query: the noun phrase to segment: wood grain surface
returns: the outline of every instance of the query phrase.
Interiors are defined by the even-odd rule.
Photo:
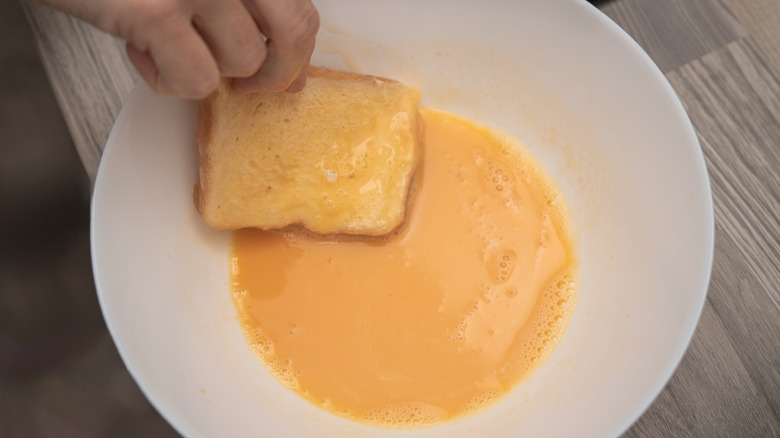
[[[116,118],[138,77],[124,53],[124,43],[80,21],[31,0],[21,0],[36,39],[44,65],[80,157],[91,180],[94,181],[104,146]]]
[[[600,9],[636,39],[661,68],[680,97],[698,133],[710,175],[714,201],[716,227],[715,256],[708,298],[689,349],[667,387],[639,420],[625,433],[625,437],[780,437],[780,0],[614,0],[600,3]],[[103,147],[116,116],[137,77],[125,58],[122,43],[62,14],[27,0],[21,0],[32,24],[45,65],[74,140],[87,172],[94,179]]]
[[[603,3],[601,10],[627,31],[630,35],[640,43],[663,72],[671,71],[681,66],[746,35],[746,30],[719,2],[710,0],[621,0]]]

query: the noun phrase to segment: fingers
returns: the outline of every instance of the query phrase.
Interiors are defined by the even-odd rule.
[[[193,17],[194,26],[200,34],[210,49],[216,61],[222,76],[237,77],[247,77],[257,72],[266,57],[266,47],[265,40],[254,20],[240,0],[204,0]]]
[[[315,38],[319,25],[319,15],[310,0],[244,0],[245,5],[255,19],[260,29],[266,37],[267,55],[258,72],[250,77],[233,80],[233,87],[235,91],[244,93],[256,91],[299,91],[305,85],[307,68],[315,45]]]
[[[319,25],[319,15],[310,0],[132,0],[112,1],[68,0],[41,0],[88,21],[101,29],[128,41],[126,48],[129,59],[152,89],[158,94],[198,99],[207,96],[218,86],[220,76],[236,77],[232,84],[238,92],[270,91],[299,91],[305,84],[308,64],[314,49],[315,38]]]
[[[148,48],[135,46],[127,55],[133,54],[132,61],[144,79],[157,94],[197,99],[203,98],[216,89],[220,76],[218,64],[206,43],[186,16],[179,18],[173,18],[164,26],[157,27],[154,31]],[[157,71],[146,66],[150,57]],[[138,56],[134,49],[147,54]]]
[[[196,2],[191,17],[186,14],[170,16],[155,14],[159,25],[152,27],[149,48],[139,47],[137,43],[128,48],[128,56],[145,81],[159,94],[199,99],[208,95],[217,87],[220,76],[234,76],[233,87],[237,92],[272,91],[299,91],[304,87],[309,60],[314,49],[315,36],[319,26],[319,15],[309,0],[247,0],[244,5],[239,0],[203,1]]]

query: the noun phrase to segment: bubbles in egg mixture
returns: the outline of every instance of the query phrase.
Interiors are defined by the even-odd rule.
[[[494,401],[498,397],[501,395],[498,391],[490,390],[486,390],[488,391],[483,391],[476,394],[467,402],[463,406],[459,414],[461,415],[466,414],[480,410]]]
[[[547,359],[559,342],[567,323],[573,313],[577,298],[576,271],[571,266],[556,276],[545,289],[537,309],[531,316],[517,338],[517,342],[512,349],[515,360],[507,362],[513,367],[505,374],[512,377],[506,384],[514,385],[528,377]],[[553,303],[564,300],[567,304],[562,307]]]
[[[494,284],[502,284],[507,282],[510,278],[514,270],[517,259],[517,255],[513,250],[499,247],[494,249],[487,254],[486,267],[489,273],[491,280]]]
[[[282,359],[275,355],[274,343],[267,338],[260,330],[246,330],[245,328],[244,333],[248,343],[252,351],[257,357],[262,359],[269,372],[280,382],[289,388],[296,391],[302,389],[296,376],[301,373],[294,368],[292,360],[288,358]]]
[[[371,424],[395,428],[408,428],[437,423],[445,421],[449,416],[445,410],[432,405],[428,405],[421,403],[410,404],[397,406],[386,406],[369,411],[362,417],[365,421]]]
[[[382,238],[366,239],[344,236],[316,236],[294,228],[272,233],[241,229],[234,236],[233,295],[247,340],[262,363],[282,383],[321,408],[353,420],[385,428],[414,428],[438,423],[482,410],[509,392],[543,363],[559,342],[577,302],[577,276],[572,239],[564,199],[531,156],[511,140],[451,115],[423,110],[425,157],[417,175],[405,226]]]

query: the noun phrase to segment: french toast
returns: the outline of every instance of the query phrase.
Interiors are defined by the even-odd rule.
[[[315,233],[379,236],[390,233],[402,223],[405,217],[409,187],[419,160],[420,151],[417,106],[420,99],[420,91],[393,80],[315,67],[310,67],[306,87],[299,93],[265,92],[243,95],[233,92],[229,80],[223,80],[216,92],[199,103],[195,140],[198,148],[199,172],[195,193],[195,204],[206,223],[214,229],[235,229],[244,228],[277,229],[292,225],[299,225]]]

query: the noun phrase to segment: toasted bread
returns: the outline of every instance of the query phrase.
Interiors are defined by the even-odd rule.
[[[199,179],[195,193],[195,202],[203,218],[213,229],[234,229],[243,228],[276,229],[298,224],[318,234],[386,235],[404,221],[409,186],[419,160],[417,105],[421,96],[418,91],[399,82],[382,78],[313,67],[309,69],[307,86],[299,93],[260,93],[240,95],[233,92],[228,81],[223,81],[217,91],[200,103],[197,122],[196,141],[199,153]]]

